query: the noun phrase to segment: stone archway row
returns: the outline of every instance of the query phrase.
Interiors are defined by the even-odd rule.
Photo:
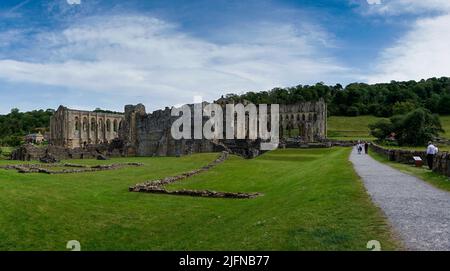
[[[90,172],[121,169],[125,167],[134,166],[142,166],[145,164],[139,163],[129,162],[131,163],[120,163],[105,165],[99,165],[91,166],[75,164],[68,163],[62,164],[26,164],[12,165],[0,166],[3,169],[16,170],[20,173],[34,173],[57,174],[62,174],[77,173]],[[53,170],[56,167],[67,167],[72,169]]]
[[[222,152],[219,157],[204,167],[180,174],[180,175],[168,177],[161,179],[149,181],[129,187],[129,192],[139,192],[160,194],[177,195],[181,195],[197,197],[224,198],[231,198],[244,199],[253,198],[263,195],[257,192],[255,193],[227,192],[220,192],[208,190],[190,190],[186,189],[176,190],[168,190],[164,187],[166,185],[180,181],[210,170],[210,169],[223,162],[228,158],[229,152]]]

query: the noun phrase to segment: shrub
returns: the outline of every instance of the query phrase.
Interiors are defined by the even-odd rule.
[[[432,114],[430,111],[423,108],[419,108],[407,114],[400,115],[396,115],[390,118],[390,120],[382,120],[369,126],[372,135],[380,140],[384,140],[392,133],[394,133],[399,145],[410,145],[414,146],[425,145],[427,141],[431,140],[439,135],[439,133],[443,131],[440,121],[437,115]]]

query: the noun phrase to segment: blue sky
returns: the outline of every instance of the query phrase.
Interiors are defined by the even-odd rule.
[[[90,110],[97,107],[122,111],[124,104],[143,102],[149,111],[163,107],[192,102],[195,96],[201,96],[206,100],[211,100],[225,93],[265,90],[278,86],[291,86],[299,84],[313,84],[320,81],[329,84],[359,82],[371,83],[450,76],[450,30],[450,1],[446,0],[252,0],[201,0],[197,1],[167,0],[1,0],[0,5],[0,114],[9,112],[12,107],[27,110],[42,108],[56,108],[61,104],[71,107]]]

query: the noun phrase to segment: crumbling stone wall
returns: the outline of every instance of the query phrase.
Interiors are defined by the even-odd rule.
[[[291,135],[285,135],[284,132],[294,129],[298,129],[300,138],[305,142],[316,142],[325,139],[327,135],[327,106],[324,100],[322,98],[318,101],[307,102],[290,105],[280,105],[280,137],[288,137]]]
[[[50,119],[50,144],[61,147],[70,148],[80,148],[92,144],[103,144],[111,142],[114,139],[119,137],[119,131],[124,123],[124,115],[120,114],[96,112],[77,110],[70,109],[61,105]]]
[[[208,152],[226,150],[236,154],[241,155],[247,158],[252,158],[263,153],[259,150],[260,140],[255,140],[244,139],[238,140],[217,140],[213,141],[204,139],[190,140],[176,140],[171,137],[171,128],[172,124],[178,117],[171,116],[171,110],[168,106],[163,110],[157,110],[150,114],[145,114],[145,107],[140,104],[135,106],[129,105],[125,107],[125,120],[124,130],[121,137],[126,143],[129,154],[135,154],[141,156],[174,156],[202,152]],[[327,126],[326,122],[327,114],[327,109],[326,104],[322,99],[316,102],[309,102],[291,105],[280,105],[280,134],[282,137],[282,131],[290,127],[298,127],[300,130],[300,137],[304,143],[321,141],[326,138],[326,132]],[[223,118],[225,123],[226,116],[225,101],[221,101],[224,114]],[[194,105],[190,104],[191,112],[194,112]],[[203,125],[209,118],[203,117]],[[202,103],[202,109],[203,107],[208,103]],[[193,116],[190,123],[194,123]]]
[[[125,105],[125,114],[115,114],[74,110],[60,106],[50,120],[50,146],[45,150],[37,149],[27,146],[15,152],[12,159],[21,160],[34,160],[50,154],[59,159],[95,157],[99,155],[120,156],[176,156],[202,152],[212,152],[226,150],[248,158],[252,158],[262,153],[259,148],[260,142],[256,140],[245,139],[233,140],[225,140],[189,139],[175,140],[171,135],[172,124],[178,117],[172,117],[170,107],[147,114],[143,104],[136,105]],[[283,136],[283,131],[298,128],[300,137],[303,143],[317,142],[326,138],[326,124],[327,110],[326,103],[322,99],[315,102],[308,102],[291,105],[280,105],[280,136]],[[216,103],[223,105],[224,113],[224,123],[226,114],[225,104],[231,102],[225,99]],[[204,125],[208,118],[204,117],[202,121]],[[194,105],[189,105],[193,113]],[[245,120],[248,124],[248,113]],[[207,103],[202,103],[203,108]],[[268,120],[270,126],[270,118]]]
[[[120,157],[126,155],[124,145],[120,142],[114,141],[108,144],[88,145],[82,148],[68,148],[59,146],[49,145],[45,147],[40,147],[30,144],[22,145],[11,153],[11,159],[14,160],[28,161],[35,160],[40,160],[45,157],[52,157],[58,160],[75,159],[96,159],[100,155],[108,157]]]
[[[154,193],[158,194],[179,195],[198,197],[228,198],[234,198],[245,199],[254,198],[263,194],[257,192],[253,193],[231,192],[221,192],[206,190],[188,190],[184,189],[180,190],[168,190],[164,187],[166,185],[180,181],[210,170],[217,165],[225,161],[228,156],[228,152],[222,152],[220,156],[216,159],[207,165],[201,168],[197,169],[175,176],[168,177],[161,179],[149,181],[129,187],[129,192],[135,192]]]
[[[380,146],[376,144],[371,144],[371,149],[377,153],[383,155],[391,161],[393,161],[405,164],[414,164],[413,156],[420,156],[426,165],[426,151],[414,151],[395,149],[390,149]],[[433,171],[442,174],[446,176],[450,176],[450,154],[447,152],[441,152],[436,155],[434,159]]]

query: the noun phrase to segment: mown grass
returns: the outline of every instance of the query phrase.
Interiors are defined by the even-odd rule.
[[[370,135],[370,131],[368,125],[376,122],[383,118],[372,116],[362,116],[352,117],[336,116],[332,116],[328,118],[328,129],[327,133],[329,138],[333,139],[342,140],[374,140],[375,138]]]
[[[441,123],[443,128],[446,131],[440,136],[443,136],[445,138],[450,139],[450,116],[440,116]]]
[[[389,161],[387,157],[371,151],[369,153],[372,157],[378,161],[386,164],[405,173],[415,176],[433,185],[438,188],[445,190],[450,191],[450,178],[440,174],[434,172],[428,169],[426,165],[420,168],[413,165],[402,164],[397,162]]]
[[[345,148],[289,150],[274,151],[252,160],[247,160],[234,156],[210,171],[174,185],[169,188],[189,188],[239,192],[262,192],[264,196],[246,200],[201,198],[128,192],[128,187],[139,182],[172,175],[205,165],[218,154],[200,154],[179,158],[138,158],[116,159],[100,162],[107,163],[131,161],[145,163],[144,167],[118,169],[120,170],[61,175],[23,174],[8,170],[0,170],[0,250],[64,250],[67,240],[80,240],[82,250],[366,250],[367,240],[380,240],[384,250],[400,248],[391,236],[390,231],[378,209],[371,202],[347,158],[351,149]],[[98,164],[96,160],[78,160],[71,163]],[[10,161],[0,161],[1,165]]]
[[[374,140],[375,138],[370,135],[370,131],[368,125],[376,122],[384,118],[382,118],[369,115],[364,116],[351,117],[343,116],[332,116],[328,118],[328,138],[339,140]],[[446,131],[440,135],[445,138],[450,139],[450,116],[440,116],[441,123],[443,128]],[[444,150],[450,150],[450,146],[441,146],[447,148]]]

